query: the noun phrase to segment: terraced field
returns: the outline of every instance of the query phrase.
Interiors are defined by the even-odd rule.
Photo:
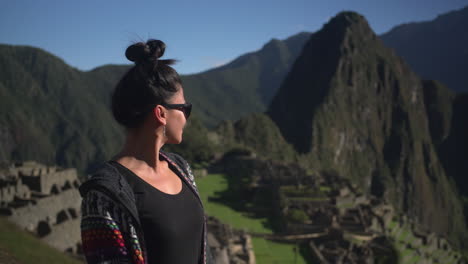
[[[460,253],[454,251],[437,249],[431,249],[426,245],[422,244],[419,238],[415,237],[409,226],[405,225],[401,226],[395,221],[391,221],[388,226],[388,233],[394,240],[395,245],[400,254],[400,259],[401,263],[416,264],[423,263],[427,263],[427,259],[431,259],[435,263],[439,263],[454,264],[458,263],[461,257]]]
[[[247,231],[257,233],[272,234],[273,230],[269,226],[269,220],[265,217],[257,218],[246,212],[241,210],[236,210],[218,200],[223,192],[224,194],[228,188],[228,182],[225,175],[219,174],[211,174],[201,179],[197,179],[197,183],[207,214],[218,218],[224,223],[228,224],[237,229],[243,229]],[[277,243],[258,237],[253,237],[252,241],[253,243],[256,260],[258,264],[304,264],[308,263],[304,257],[297,251],[299,251],[294,244]],[[250,201],[242,201],[243,197],[236,198],[247,207],[251,206]],[[235,199],[235,194],[232,194],[230,198]]]

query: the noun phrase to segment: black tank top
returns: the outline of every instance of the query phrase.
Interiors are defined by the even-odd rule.
[[[173,195],[162,192],[145,181],[118,162],[112,161],[115,166],[126,179],[132,188],[135,195],[137,208],[143,231],[147,250],[148,264],[194,264],[198,263],[201,256],[202,245],[203,220],[204,222],[203,210],[198,200],[182,178],[182,190],[177,194]]]

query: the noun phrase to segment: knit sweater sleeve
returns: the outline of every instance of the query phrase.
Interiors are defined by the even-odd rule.
[[[83,198],[82,207],[81,231],[83,252],[86,258],[87,264],[112,264],[116,263],[129,264],[141,264],[145,263],[138,237],[131,218],[124,208],[120,204],[116,203],[108,196],[104,193],[96,190],[91,190]]]

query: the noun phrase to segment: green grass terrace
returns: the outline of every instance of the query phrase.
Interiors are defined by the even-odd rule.
[[[210,174],[203,178],[197,179],[197,183],[207,214],[215,217],[224,223],[229,225],[236,229],[244,230],[251,233],[273,234],[273,230],[271,226],[271,220],[266,215],[265,217],[252,214],[249,209],[258,206],[265,206],[271,202],[266,195],[258,194],[255,201],[247,201],[240,195],[230,191],[227,176],[220,174]],[[273,264],[277,263],[286,264],[297,264],[308,263],[303,256],[304,254],[300,254],[301,249],[295,244],[280,243],[271,241],[258,237],[253,237],[252,239],[256,260],[258,264]]]

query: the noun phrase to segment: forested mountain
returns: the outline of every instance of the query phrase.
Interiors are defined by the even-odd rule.
[[[268,105],[302,48],[303,44],[310,37],[310,33],[300,33],[282,41],[275,39],[271,40],[258,51],[249,53],[241,56],[224,66],[213,69],[202,73],[184,76],[182,77],[186,90],[187,96],[194,104],[200,113],[200,117],[204,123],[212,127],[216,125],[222,120],[236,120],[250,113],[265,111]]]
[[[116,152],[123,139],[123,131],[112,118],[109,109],[110,94],[120,77],[129,69],[128,65],[108,65],[86,72],[82,72],[67,65],[59,58],[37,48],[22,46],[0,45],[0,132],[0,161],[25,160],[32,159],[48,164],[76,167],[83,171],[91,168],[93,164],[107,159]],[[302,44],[308,37],[310,33],[300,33],[283,41],[271,40],[261,50],[244,55],[224,66],[196,75],[182,76],[187,96],[195,105],[195,118],[200,118],[206,124],[213,126],[223,119],[235,119],[253,112],[262,112],[300,51]],[[203,125],[194,119],[194,128],[188,130],[190,134],[203,133]],[[204,141],[204,139],[195,135],[188,136]],[[207,154],[198,153],[205,158]]]
[[[466,229],[463,216],[463,208],[456,190],[442,166],[430,132],[430,120],[425,103],[424,85],[420,78],[409,68],[407,64],[382,42],[370,28],[366,20],[356,13],[344,12],[334,18],[310,38],[272,102],[268,112],[288,142],[292,143],[298,152],[305,154],[311,167],[325,171],[331,171],[353,180],[365,191],[388,200],[400,211],[439,234],[448,234],[454,241],[463,242],[466,238]],[[433,133],[433,137],[440,137]]]
[[[418,75],[425,79],[437,80],[445,84],[451,89],[458,92],[468,92],[468,6],[460,10],[450,12],[439,16],[432,21],[404,24],[396,27],[380,36],[387,46],[395,49],[398,55],[402,56],[404,59]]]
[[[57,164],[76,167],[83,169],[88,168],[94,162],[105,158],[115,151],[118,141],[122,139],[122,131],[115,122],[111,122],[111,117],[107,105],[108,99],[106,88],[100,85],[107,83],[107,76],[96,71],[85,73],[79,71],[67,65],[60,59],[42,50],[35,48],[18,46],[0,45],[0,52],[0,160],[36,160],[50,164]],[[121,67],[114,67],[111,75],[121,75]]]
[[[244,117],[235,122],[227,120],[223,122],[217,127],[216,132],[218,144],[224,147],[226,151],[232,148],[242,148],[253,152],[259,155],[273,160],[277,160],[285,162],[291,162],[298,161],[297,153],[292,146],[285,140],[276,124],[272,121],[270,117],[262,113],[255,113]]]

